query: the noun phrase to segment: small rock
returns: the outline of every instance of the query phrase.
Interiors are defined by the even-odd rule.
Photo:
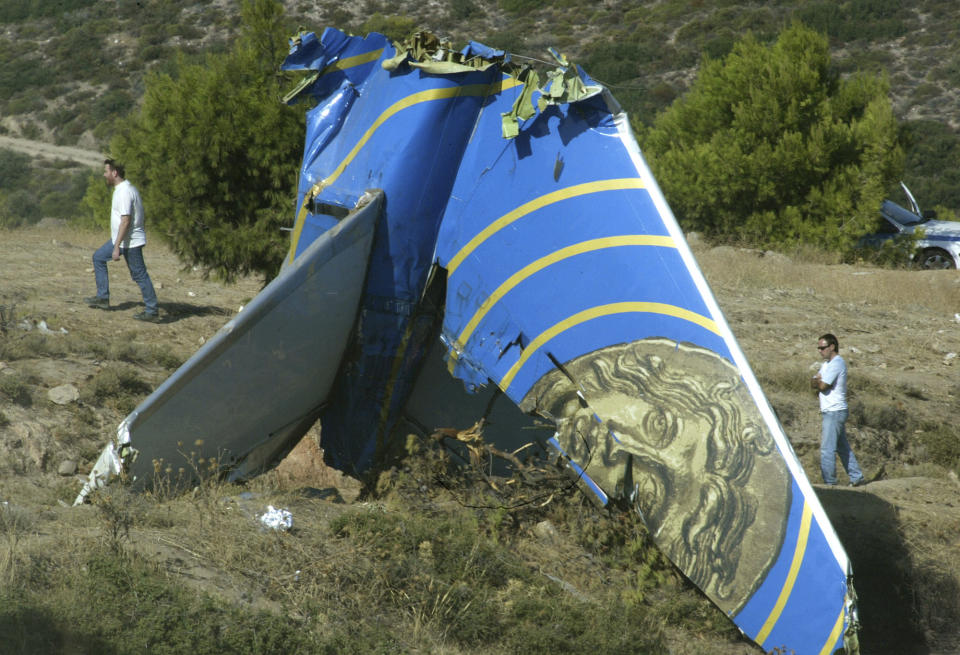
[[[62,476],[71,476],[75,474],[77,470],[77,463],[72,460],[65,460],[61,462],[58,468],[58,474]]]
[[[950,352],[945,355],[943,362],[943,364],[949,366],[953,364],[953,360],[957,357],[957,352]]]
[[[553,541],[557,538],[558,534],[556,529],[549,520],[543,520],[535,525],[533,529],[533,534],[539,539],[543,541]]]
[[[49,399],[56,404],[61,405],[66,405],[79,399],[79,393],[76,387],[71,384],[64,384],[50,389],[47,394]]]

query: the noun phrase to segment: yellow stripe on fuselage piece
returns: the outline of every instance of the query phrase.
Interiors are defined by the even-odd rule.
[[[529,264],[512,275],[495,290],[482,304],[456,339],[457,348],[451,350],[449,355],[451,362],[456,362],[459,350],[463,349],[477,326],[497,302],[518,285],[534,274],[553,264],[577,255],[598,250],[624,246],[658,246],[676,248],[675,240],[668,236],[642,235],[625,235],[589,240],[560,249]]]
[[[662,303],[632,301],[607,304],[581,311],[555,324],[532,340],[523,350],[521,355],[498,384],[499,388],[506,392],[519,371],[538,349],[554,337],[571,328],[595,318],[622,313],[655,313],[674,317],[694,323],[720,336],[719,326],[712,319],[681,307]]]
[[[812,518],[812,508],[805,500],[798,537],[791,565],[786,579],[776,602],[768,617],[753,641],[761,645],[767,639],[781,615],[796,582],[804,556],[809,534]]]
[[[828,639],[818,655],[829,655],[834,651],[833,646],[838,640],[842,632],[845,614],[843,607],[841,607],[840,613]]]
[[[500,92],[522,84],[518,79],[510,77],[491,84],[482,84],[458,86],[420,91],[399,100],[385,110],[371,125],[361,137],[347,155],[329,175],[312,186],[305,195],[297,215],[290,246],[289,261],[293,261],[298,243],[308,211],[310,201],[325,188],[333,183],[353,160],[374,134],[386,121],[403,110],[425,102],[471,96],[484,96]]]
[[[327,66],[319,73],[319,77],[339,71],[369,63],[378,59],[383,52],[383,47],[375,50],[363,53],[335,61]]]
[[[516,208],[492,222],[475,236],[452,257],[447,266],[448,276],[452,275],[465,258],[491,236],[498,231],[526,215],[551,204],[575,197],[597,192],[613,190],[638,189],[644,188],[643,180],[637,177],[602,180],[584,183],[560,189],[531,200]]]

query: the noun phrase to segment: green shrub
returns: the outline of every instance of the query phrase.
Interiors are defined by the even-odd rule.
[[[866,41],[897,38],[906,34],[913,19],[912,12],[899,0],[849,0],[840,4],[829,0],[818,0],[811,2],[800,4],[794,12],[793,16],[812,28],[842,42],[858,40]]]
[[[864,426],[876,429],[889,431],[899,434],[905,433],[910,429],[911,423],[910,415],[905,409],[884,400],[857,400],[850,403],[849,412],[851,423],[856,426]],[[865,390],[861,390],[862,395],[866,395]]]
[[[70,220],[77,215],[80,204],[87,190],[91,175],[85,171],[77,172],[65,172],[57,174],[49,174],[48,179],[51,183],[46,192],[41,195],[39,199],[38,209],[40,217],[52,217]]]
[[[664,648],[661,630],[643,605],[607,598],[601,603],[591,603],[562,586],[532,576],[522,562],[504,546],[495,544],[478,531],[478,524],[463,513],[452,516],[421,516],[391,505],[388,509],[369,509],[345,513],[330,524],[336,539],[349,540],[353,549],[368,554],[377,565],[354,583],[374,584],[391,598],[403,599],[413,615],[467,649],[487,649],[493,652],[552,653],[561,652],[594,652],[613,653],[656,652]],[[625,566],[631,566],[634,545],[624,542]],[[637,550],[650,556],[646,547]],[[385,607],[380,612],[393,611]]]
[[[10,115],[31,114],[42,110],[46,104],[41,96],[30,93],[15,96],[15,97],[7,102],[5,112]]]
[[[916,251],[916,242],[918,237],[914,234],[902,234],[883,242],[879,248],[868,247],[855,249],[854,253],[858,259],[875,265],[896,268],[908,267],[911,261],[910,257]]]
[[[928,209],[938,205],[955,208],[960,207],[960,134],[944,122],[931,120],[914,120],[901,123],[899,137],[906,154],[905,168],[911,175],[905,180],[923,209]],[[890,188],[889,197],[896,199],[902,198],[904,194],[897,188]],[[950,218],[937,217],[946,220]]]
[[[0,588],[0,629],[4,635],[4,652],[27,653],[65,652],[73,644],[83,643],[86,649],[123,655],[149,652],[165,655],[180,653],[260,653],[269,655],[337,652],[323,644],[330,639],[325,632],[308,630],[286,616],[251,611],[218,602],[207,595],[182,586],[137,557],[118,552],[107,546],[84,545],[73,567],[60,569],[55,562],[34,557],[30,572],[33,582],[44,581],[43,587],[26,589],[5,585]],[[89,589],[96,589],[97,593],[91,598]]]
[[[666,41],[666,34],[647,26],[639,26],[636,34],[624,39],[618,35],[608,39],[598,40],[585,49],[581,63],[585,70],[594,78],[610,84],[633,79],[639,76],[641,66],[673,56],[675,51]]]
[[[95,5],[98,0],[31,0],[31,2],[8,2],[0,3],[0,23],[14,23],[34,19],[58,17],[70,11],[75,11]]]
[[[484,12],[473,0],[450,0],[449,2],[451,15],[458,20],[467,20],[482,16]]]
[[[543,4],[542,0],[499,0],[498,3],[500,8],[505,11],[510,13],[517,14],[530,12],[542,8]]]
[[[14,403],[24,407],[30,407],[32,403],[31,386],[25,378],[16,372],[12,373],[4,372],[0,374],[0,393]]]
[[[925,425],[919,436],[919,440],[926,450],[931,462],[948,469],[956,469],[960,464],[960,441],[957,437],[956,429],[952,426],[941,424]]]
[[[110,344],[106,351],[107,359],[122,361],[134,364],[159,364],[170,370],[180,366],[182,360],[164,347],[160,347],[149,344],[137,343],[130,340]]]
[[[14,190],[21,187],[28,182],[31,173],[31,158],[24,154],[10,150],[0,148],[0,190]]]
[[[142,398],[146,394],[152,390],[151,386],[140,378],[136,370],[131,367],[113,364],[109,364],[102,369],[90,380],[86,383],[80,393],[80,398],[83,402],[95,405],[112,407],[124,413],[131,411]]]

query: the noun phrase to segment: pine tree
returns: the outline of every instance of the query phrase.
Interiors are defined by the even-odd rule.
[[[764,46],[748,35],[722,60],[705,59],[690,91],[659,116],[643,137],[644,148],[653,170],[682,227],[725,240],[736,240],[764,246],[793,246],[803,241],[844,251],[873,226],[886,188],[901,173],[903,157],[885,78],[860,74],[842,79],[832,67],[826,38],[797,23],[784,30],[772,46]]]
[[[244,0],[240,35],[226,53],[207,55],[200,64],[179,55],[172,73],[153,73],[148,76],[142,106],[119,131],[111,145],[111,155],[126,165],[128,178],[142,191],[150,233],[162,232],[177,255],[187,264],[197,265],[227,281],[248,273],[262,274],[267,281],[275,276],[288,246],[288,236],[279,228],[292,225],[296,184],[303,142],[303,109],[288,108],[279,101],[278,66],[286,51],[287,32],[282,24],[282,6],[273,0]]]

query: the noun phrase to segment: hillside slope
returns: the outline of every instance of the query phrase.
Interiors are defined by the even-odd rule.
[[[547,57],[546,47],[557,47],[614,89],[615,93],[646,120],[686,89],[703,55],[722,57],[747,31],[767,42],[793,20],[800,20],[829,36],[840,72],[880,72],[890,79],[895,110],[902,120],[930,120],[960,128],[960,99],[954,38],[960,10],[955,3],[939,0],[911,2],[795,2],[703,2],[610,0],[602,3],[517,0],[438,0],[429,4],[404,0],[389,4],[375,2],[348,4],[327,0],[308,3],[284,0],[285,20],[292,34],[299,26],[318,31],[329,25],[356,33],[377,30],[393,35],[426,28],[453,40],[456,48],[472,38],[535,60]],[[240,3],[196,3],[191,0],[150,1],[128,6],[102,0],[89,0],[69,6],[43,1],[30,8],[0,8],[0,128],[11,135],[104,147],[111,131],[110,123],[136,105],[142,92],[143,74],[149,70],[167,70],[177,50],[191,57],[218,47],[237,34]],[[47,75],[30,75],[41,66]]]

